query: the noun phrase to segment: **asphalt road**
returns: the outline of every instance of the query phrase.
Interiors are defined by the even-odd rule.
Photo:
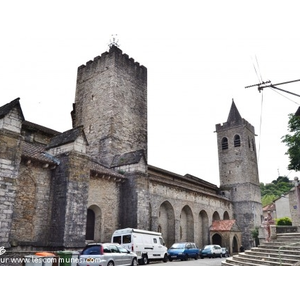
[[[207,258],[195,260],[196,259],[190,259],[186,261],[176,260],[171,261],[173,262],[169,262],[169,261],[165,263],[161,262],[151,262],[147,265],[143,266],[139,266],[139,267],[143,267],[162,266],[221,266],[221,262],[225,260],[226,258],[222,257],[224,258]]]

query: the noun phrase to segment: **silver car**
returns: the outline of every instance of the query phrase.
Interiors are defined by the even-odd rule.
[[[125,265],[131,266],[135,266],[138,264],[137,260],[137,256],[135,253],[131,252],[118,244],[114,243],[90,243],[85,247],[79,255],[78,260],[78,266],[127,266]]]
[[[214,245],[215,244],[211,245],[207,245],[202,249],[200,251],[200,256],[202,260],[205,257],[213,258],[218,257],[222,258],[222,248],[218,245]]]

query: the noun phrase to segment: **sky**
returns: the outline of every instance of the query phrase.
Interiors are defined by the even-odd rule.
[[[0,61],[0,106],[19,97],[25,120],[62,132],[72,128],[70,114],[75,97],[77,68],[108,50],[112,35],[116,35],[120,49],[148,69],[148,164],[182,175],[190,174],[217,185],[219,181],[216,124],[226,122],[233,99],[242,117],[255,127],[260,182],[268,183],[280,176],[287,176],[292,180],[298,174],[287,169],[289,161],[286,147],[280,138],[288,132],[288,114],[296,112],[300,103],[300,97],[266,88],[260,93],[256,87],[244,88],[269,79],[273,84],[300,79],[300,29],[297,1],[200,1],[155,1],[118,1],[96,1],[92,0],[78,1],[32,1],[11,0],[0,3],[1,16],[0,21],[1,34]],[[279,86],[284,89],[300,94],[300,82]]]

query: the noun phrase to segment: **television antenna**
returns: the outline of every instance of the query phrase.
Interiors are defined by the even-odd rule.
[[[107,45],[111,48],[113,46],[119,47],[120,46],[119,44],[119,40],[117,38],[117,34],[112,34],[109,45]]]
[[[281,88],[276,87],[279,85],[287,84],[291,83],[298,82],[300,81],[300,79],[296,79],[298,80],[294,80],[280,83],[272,84],[270,80],[268,81],[262,82],[260,83],[247,86],[244,88],[248,88],[257,86],[259,92],[260,92],[265,88],[272,88],[295,96],[300,97],[300,95],[286,90]]]

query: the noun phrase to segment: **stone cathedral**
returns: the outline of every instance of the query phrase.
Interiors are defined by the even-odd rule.
[[[183,175],[176,174],[147,163],[147,69],[122,52],[117,45],[112,44],[109,50],[78,68],[75,99],[71,114],[72,128],[65,132],[58,132],[26,120],[22,112],[21,102],[19,98],[0,106],[0,245],[11,251],[81,249],[89,241],[109,241],[114,230],[129,227],[162,232],[167,246],[178,241],[195,241],[199,248],[212,243],[227,247],[231,253],[236,253],[241,245],[246,249],[254,246],[251,231],[261,224],[262,210],[255,143],[255,128],[242,118],[234,102],[223,115],[228,115],[227,121],[216,125],[216,130],[220,175],[220,187],[189,174]]]

